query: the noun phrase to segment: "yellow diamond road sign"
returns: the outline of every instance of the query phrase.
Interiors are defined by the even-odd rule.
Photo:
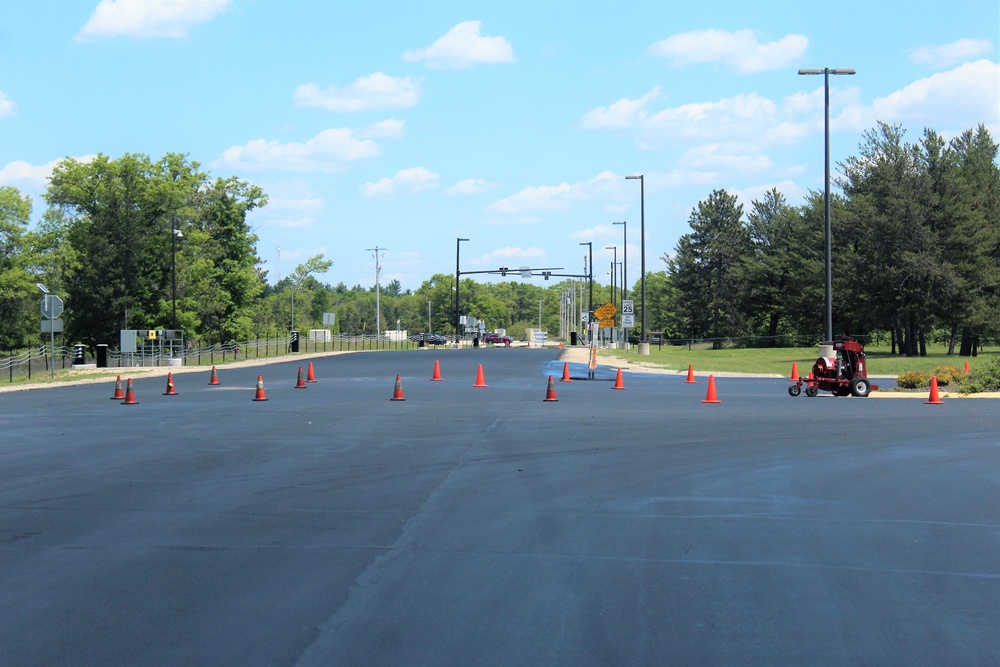
[[[594,312],[599,320],[604,320],[613,319],[617,312],[617,308],[612,303],[608,302],[596,310]]]

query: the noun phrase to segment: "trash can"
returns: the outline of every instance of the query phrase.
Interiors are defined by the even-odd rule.
[[[418,337],[418,348],[422,348],[425,347],[424,333],[420,333]]]
[[[570,344],[575,347],[578,343],[578,332],[574,331],[570,331]]]
[[[73,361],[72,363],[74,366],[79,365],[83,365],[86,363],[85,356],[85,345],[81,344],[74,344]]]
[[[96,347],[96,364],[98,368],[108,368],[108,344],[98,344]]]
[[[293,353],[299,353],[299,331],[291,331],[290,340],[290,351]]]
[[[476,334],[473,339],[473,347],[477,349],[480,345],[480,339],[478,334]]]

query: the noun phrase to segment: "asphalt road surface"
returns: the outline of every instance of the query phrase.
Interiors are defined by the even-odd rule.
[[[485,349],[352,354],[313,360],[318,382],[296,390],[297,367],[307,361],[220,371],[220,387],[208,386],[209,372],[175,375],[176,396],[164,396],[164,377],[135,381],[136,406],[112,400],[113,383],[0,394],[0,665],[992,665],[1000,660],[1000,415],[995,401],[949,400],[937,406],[918,400],[789,397],[782,380],[719,378],[717,404],[705,404],[706,379],[687,385],[680,376],[624,374],[625,390],[615,391],[609,368],[588,382],[584,367],[571,364],[572,383],[563,383],[555,350]],[[263,373],[267,401],[254,402],[256,374]],[[558,401],[545,402],[548,375],[554,376]],[[391,401],[398,373],[405,401]],[[488,387],[473,388],[479,363]],[[438,358],[443,382],[429,381]]]

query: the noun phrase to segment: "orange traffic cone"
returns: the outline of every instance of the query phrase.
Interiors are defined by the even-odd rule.
[[[214,365],[211,370],[211,374],[210,378],[209,385],[216,386],[221,384],[217,375],[216,368]]]
[[[308,364],[306,379],[306,383],[317,383],[314,372],[313,363],[310,361]]]
[[[178,393],[176,392],[172,377],[172,372],[168,373],[166,389],[163,395],[178,395]]]
[[[714,375],[710,375],[708,382],[708,389],[706,397],[701,403],[721,403],[721,401],[717,399]]]
[[[623,378],[621,369],[619,368],[617,372],[616,380],[613,389],[618,390],[623,390],[627,388],[623,384]]]
[[[391,400],[394,401],[405,401],[405,396],[404,398],[401,382],[401,377],[397,374],[395,381],[394,391]]]
[[[544,402],[554,402],[558,401],[555,390],[553,378],[551,375],[548,378],[548,384],[545,399],[544,397]]]
[[[266,393],[265,392],[263,382],[262,375],[258,375],[258,379],[256,385],[256,392],[253,401],[267,401]]]
[[[435,360],[433,372],[431,380],[434,381],[442,381],[443,379],[440,372],[440,365],[438,360]]]
[[[797,381],[800,379],[798,373],[797,362],[793,361],[792,364],[792,369],[790,379],[792,381]]]
[[[971,373],[970,372],[970,366],[968,361],[966,360],[964,363],[964,372],[967,374]]]
[[[572,382],[569,371],[568,362],[564,362],[564,366],[563,373],[561,380],[561,382]]]
[[[696,382],[693,370],[693,365],[689,364],[687,376],[685,383],[696,383]]]
[[[302,367],[299,367],[298,370],[297,380],[296,384],[294,388],[307,388],[304,380],[303,371]]]
[[[118,375],[116,381],[115,389],[112,397],[110,398],[113,400],[123,400],[125,397],[122,384],[120,375]]]
[[[484,388],[488,386],[485,382],[484,378],[484,374],[482,364],[478,364],[477,376],[476,381],[473,387],[478,388]]]
[[[138,404],[138,401],[136,400],[132,385],[132,381],[130,377],[127,381],[127,387],[125,393],[125,399],[122,405],[131,405]]]
[[[936,375],[931,377],[930,390],[929,400],[924,402],[926,404],[942,404],[943,402],[939,396],[939,392],[937,379]]]

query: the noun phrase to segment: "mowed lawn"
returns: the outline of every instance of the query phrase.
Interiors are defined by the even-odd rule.
[[[633,345],[630,350],[601,350],[599,356],[603,363],[616,363],[612,360],[647,363],[680,371],[686,370],[689,364],[698,372],[733,372],[790,376],[793,362],[797,362],[799,373],[806,374],[817,359],[818,351],[817,347],[800,348],[705,349],[707,347],[665,346],[659,347],[651,345],[649,356],[639,357],[637,347]],[[975,357],[948,356],[946,346],[928,346],[927,357],[906,357],[891,355],[888,347],[866,347],[869,375],[895,377],[905,372],[922,370],[931,373],[941,366],[949,365],[962,369],[967,360],[971,370],[1000,356],[1000,347],[987,347]]]

